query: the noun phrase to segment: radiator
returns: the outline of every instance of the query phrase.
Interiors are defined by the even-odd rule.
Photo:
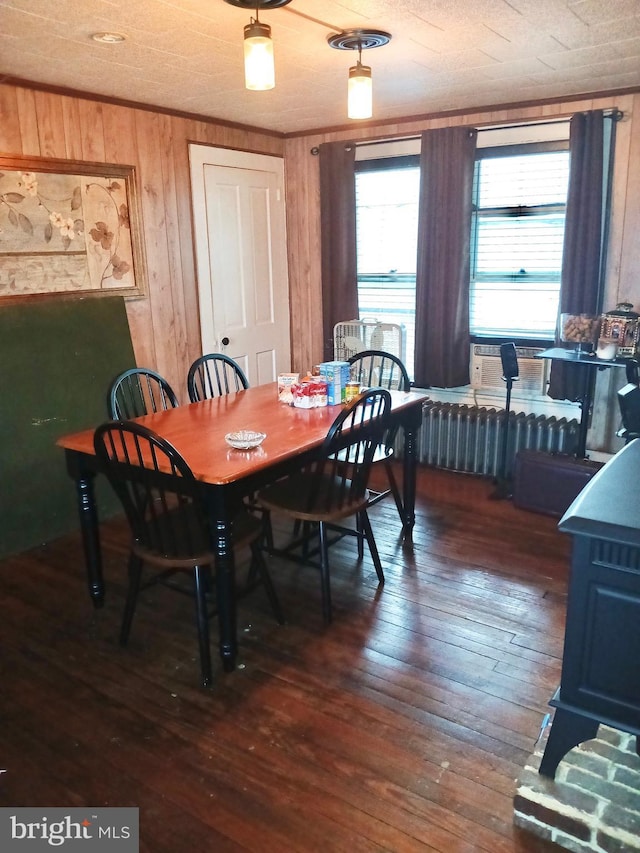
[[[500,474],[503,432],[506,426],[505,410],[440,402],[428,401],[424,404],[422,425],[418,437],[418,457],[420,462],[436,467],[492,476]],[[512,476],[515,456],[518,451],[528,449],[570,454],[577,450],[579,427],[579,420],[534,415],[510,411],[509,416],[508,441],[504,476]]]

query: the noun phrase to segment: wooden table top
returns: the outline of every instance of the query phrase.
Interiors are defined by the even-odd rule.
[[[332,406],[310,409],[295,408],[279,402],[277,398],[277,383],[271,383],[219,397],[140,417],[136,421],[152,429],[175,446],[187,462],[197,479],[207,483],[224,485],[276,464],[320,445],[342,407]],[[225,434],[242,429],[256,430],[267,434],[264,442],[257,448],[247,451],[233,449],[225,441]],[[57,445],[67,450],[93,455],[94,428],[58,438]],[[393,413],[421,403],[429,397],[424,393],[391,391]]]

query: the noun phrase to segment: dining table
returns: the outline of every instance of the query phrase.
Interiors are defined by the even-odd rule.
[[[237,654],[237,633],[232,519],[242,500],[264,486],[304,466],[316,458],[329,429],[340,410],[340,405],[306,409],[294,407],[278,401],[278,383],[272,382],[214,398],[138,417],[135,421],[155,431],[178,450],[202,485],[202,492],[209,516],[215,562],[220,657],[224,671],[234,670]],[[95,607],[103,606],[105,593],[100,542],[99,521],[93,482],[101,469],[93,447],[94,428],[58,438],[57,445],[65,451],[67,471],[75,482],[89,593]],[[403,497],[402,542],[411,547],[414,523],[417,459],[417,435],[421,424],[423,403],[429,397],[422,391],[391,391],[391,420],[403,429]],[[258,447],[248,450],[230,447],[225,438],[227,434],[244,429],[262,432],[266,437]]]

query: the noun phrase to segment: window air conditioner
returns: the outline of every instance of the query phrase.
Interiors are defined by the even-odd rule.
[[[503,373],[499,345],[471,344],[471,360],[470,364],[471,386],[478,389],[504,389],[506,384],[502,377]],[[542,394],[546,393],[547,369],[547,359],[535,359],[536,354],[542,352],[544,348],[526,347],[516,347],[518,361],[519,377],[514,385],[514,389]]]

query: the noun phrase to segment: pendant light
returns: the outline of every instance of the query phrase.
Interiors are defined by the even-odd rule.
[[[347,109],[348,119],[367,119],[372,117],[373,113],[372,86],[372,76],[370,67],[362,64],[361,59],[362,50],[383,46],[391,40],[391,34],[382,31],[354,29],[330,35],[327,40],[330,46],[337,49],[358,51],[358,59],[355,66],[349,68]]]
[[[372,83],[371,68],[361,64],[361,49],[359,47],[357,65],[349,68],[348,91],[348,119],[364,119],[371,118],[373,114]]]
[[[273,47],[271,36],[271,27],[258,21],[258,12],[256,8],[256,20],[252,18],[250,23],[244,27],[244,57],[245,85],[247,89],[260,91],[275,88],[275,73]]]
[[[273,45],[270,26],[259,21],[259,10],[267,8],[277,8],[288,4],[292,0],[225,0],[228,4],[249,9],[255,8],[256,17],[250,19],[250,23],[244,26],[244,55],[245,85],[247,89],[254,91],[265,91],[275,87],[275,75]]]

